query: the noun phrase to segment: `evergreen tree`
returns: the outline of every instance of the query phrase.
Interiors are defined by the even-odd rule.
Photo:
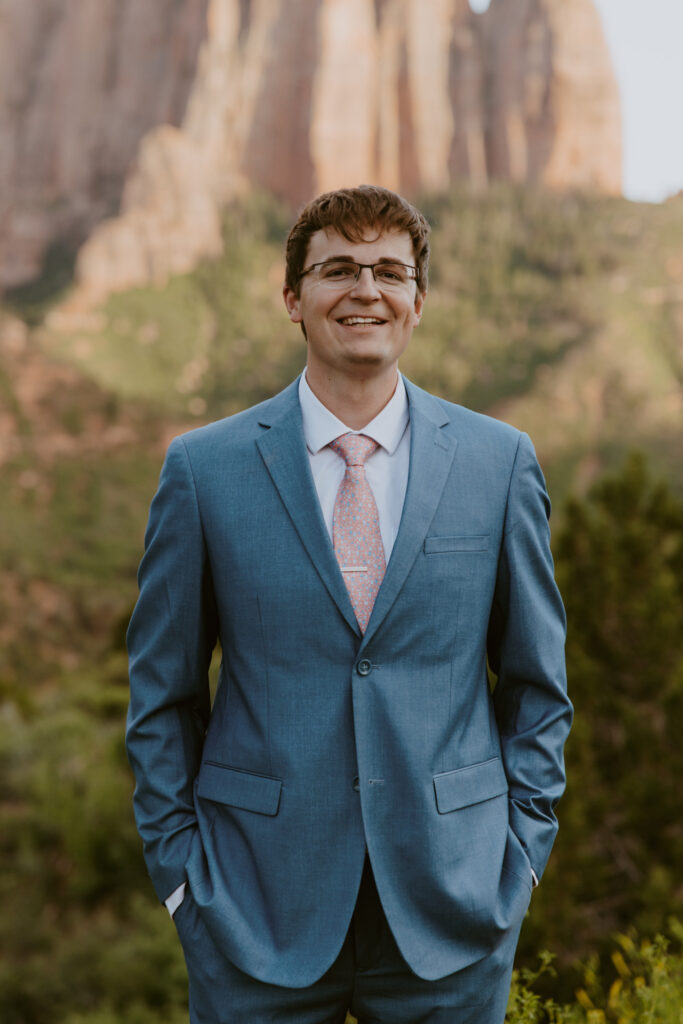
[[[632,455],[618,474],[599,481],[584,500],[570,499],[556,544],[557,576],[568,613],[567,657],[570,692],[576,708],[575,725],[567,747],[568,790],[560,808],[560,835],[549,869],[534,899],[534,910],[524,934],[524,949],[546,945],[570,958],[583,950],[598,948],[610,933],[635,925],[644,935],[661,930],[670,914],[683,912],[683,820],[680,812],[683,770],[683,507],[665,483],[652,479],[641,455]]]

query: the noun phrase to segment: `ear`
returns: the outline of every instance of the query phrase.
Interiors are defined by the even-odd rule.
[[[413,319],[413,327],[417,327],[419,324],[421,319],[426,293],[418,290],[416,294]]]
[[[286,285],[283,288],[283,297],[290,319],[294,323],[302,323],[302,316],[300,306],[300,300],[291,288]]]

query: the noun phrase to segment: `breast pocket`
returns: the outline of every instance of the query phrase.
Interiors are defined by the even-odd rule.
[[[489,534],[479,534],[477,535],[465,535],[440,537],[434,536],[426,538],[424,542],[424,551],[426,555],[487,551],[488,547]]]

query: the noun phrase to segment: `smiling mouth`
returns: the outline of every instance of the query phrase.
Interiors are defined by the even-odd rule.
[[[341,324],[347,326],[356,326],[379,325],[386,323],[386,320],[373,317],[350,316],[341,318],[337,321]]]

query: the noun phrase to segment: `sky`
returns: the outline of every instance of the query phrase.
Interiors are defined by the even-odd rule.
[[[625,195],[630,199],[658,202],[683,189],[683,0],[594,0],[602,19],[621,93],[624,151],[623,182]],[[487,9],[491,0],[469,0],[474,9]]]

